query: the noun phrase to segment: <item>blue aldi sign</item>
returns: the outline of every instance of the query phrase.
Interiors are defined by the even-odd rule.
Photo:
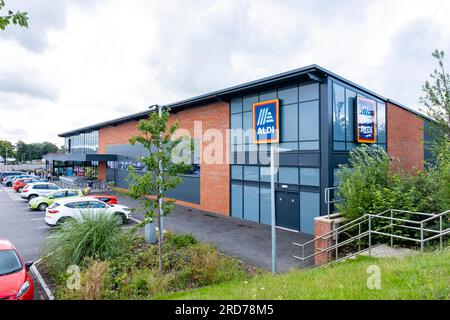
[[[357,118],[357,139],[358,143],[376,143],[376,101],[359,96],[358,95],[357,102],[356,110]]]
[[[255,144],[270,143],[279,143],[279,100],[277,99],[253,104],[253,141]]]

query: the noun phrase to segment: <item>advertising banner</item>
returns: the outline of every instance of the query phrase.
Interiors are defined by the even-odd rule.
[[[266,143],[279,143],[279,99],[274,99],[276,100],[271,100],[253,104],[253,143],[257,144]]]
[[[356,108],[357,124],[357,141],[360,143],[376,143],[376,101],[359,96],[358,95]]]

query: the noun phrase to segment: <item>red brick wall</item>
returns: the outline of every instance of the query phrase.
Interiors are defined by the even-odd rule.
[[[326,236],[320,239],[317,238],[330,232],[334,229],[334,225],[333,220],[329,219],[325,217],[319,217],[315,218],[314,231],[314,238],[319,240],[315,240],[315,253],[317,254],[314,258],[314,266],[320,266],[329,262],[330,262],[333,257],[333,252],[321,252],[327,249],[334,245],[334,240],[332,235]]]
[[[406,110],[392,103],[387,103],[387,128],[388,132],[387,141],[388,155],[395,160],[395,168],[398,170],[412,171],[423,170],[424,166],[424,125],[423,120],[413,113]]]
[[[200,188],[200,206],[193,204],[191,205],[185,202],[180,204],[187,205],[207,211],[225,215],[229,215],[230,209],[229,210],[230,193],[229,189],[230,173],[230,167],[226,162],[222,164],[206,164],[202,162],[201,165]],[[177,120],[181,129],[187,129],[190,133],[191,137],[194,137],[194,121],[201,121],[203,133],[209,129],[217,129],[226,138],[226,131],[229,127],[229,104],[225,102],[212,103],[212,104],[195,107],[184,110],[171,115],[170,124]],[[106,153],[106,146],[112,144],[124,144],[129,143],[129,138],[133,135],[137,134],[137,121],[131,121],[115,127],[108,127],[99,130],[99,153]],[[228,138],[223,142],[222,151],[224,161],[228,159]],[[203,142],[202,147],[203,149],[208,146],[212,142]],[[99,173],[104,170],[106,175],[106,168],[99,168]]]

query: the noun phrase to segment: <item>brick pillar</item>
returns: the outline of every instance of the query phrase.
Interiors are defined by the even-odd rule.
[[[99,161],[98,166],[98,180],[102,181],[106,181],[107,175],[107,163],[104,161]]]
[[[315,241],[315,253],[317,254],[315,257],[315,266],[319,266],[328,263],[333,257],[333,252],[328,252],[318,253],[323,250],[335,244],[334,239],[332,234],[327,236],[322,239]],[[314,235],[315,239],[316,239],[325,234],[333,230],[334,228],[334,223],[333,219],[329,219],[326,217],[315,217]]]

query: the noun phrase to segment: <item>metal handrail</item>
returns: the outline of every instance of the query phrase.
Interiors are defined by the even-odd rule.
[[[443,217],[450,213],[450,210],[437,214],[390,209],[376,215],[371,214],[367,214],[342,226],[339,227],[303,244],[293,243],[294,245],[302,248],[303,256],[299,257],[294,254],[294,258],[299,259],[303,261],[309,259],[325,252],[327,253],[336,249],[336,257],[339,261],[338,250],[341,247],[368,236],[369,238],[369,252],[372,247],[371,242],[371,235],[373,234],[391,237],[391,247],[393,244],[393,238],[417,242],[420,242],[421,246],[421,250],[423,253],[424,244],[429,241],[440,238],[440,247],[443,248],[443,237],[450,233],[450,228],[443,230]],[[327,240],[333,236],[337,239],[335,244],[324,249],[316,249],[314,245],[314,253],[306,257],[305,256],[305,246],[320,240]],[[380,232],[383,230],[389,228],[393,229],[394,227],[407,228],[415,230],[421,233],[420,239],[413,238],[397,235],[392,233]],[[395,218],[393,217],[394,212],[428,216],[429,218],[419,221]],[[337,242],[339,234],[357,226],[359,227],[358,235],[339,243]],[[376,230],[371,230],[371,221],[374,219],[383,219],[391,221],[391,223]],[[424,224],[439,218],[440,222],[440,230],[424,228]],[[396,221],[400,222],[416,224],[420,224],[420,228],[396,224],[392,223]],[[368,221],[369,225],[369,230],[361,233],[361,224]],[[424,238],[424,232],[431,233],[438,233],[428,238]],[[367,249],[362,250],[359,246],[359,250],[351,255],[357,254],[363,251],[367,251]],[[392,213],[390,217],[383,216],[388,212]]]

